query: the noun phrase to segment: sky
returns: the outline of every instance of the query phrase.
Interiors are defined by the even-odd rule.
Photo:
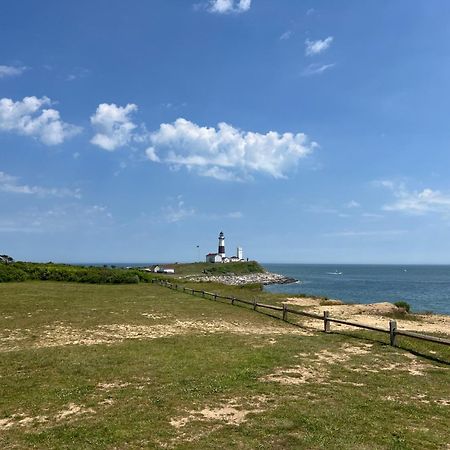
[[[219,231],[225,232],[227,254],[232,255],[238,245],[243,247],[245,257],[263,262],[450,264],[450,26],[450,3],[446,1],[328,0],[80,0],[75,2],[20,0],[3,0],[0,5],[0,252],[19,260],[66,262],[166,262],[203,260],[205,254],[216,250]]]

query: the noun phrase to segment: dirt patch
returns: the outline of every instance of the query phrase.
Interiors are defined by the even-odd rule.
[[[282,335],[312,335],[312,333],[298,328],[267,323],[264,327],[244,322],[208,321],[203,320],[195,321],[184,321],[178,320],[169,324],[144,325],[122,324],[100,325],[92,329],[79,329],[57,323],[34,331],[34,338],[30,340],[30,330],[9,330],[0,337],[0,351],[12,351],[24,348],[35,348],[74,345],[84,345],[111,344],[128,339],[152,339],[191,334],[206,334],[229,333],[243,335],[273,336]]]
[[[149,319],[156,320],[158,320],[165,319],[173,317],[169,315],[150,313],[141,313],[141,315]]]
[[[314,383],[323,384],[325,379],[328,374],[315,368],[304,367],[300,365],[284,368],[277,368],[274,373],[261,377],[258,381],[267,382],[274,382],[285,385],[296,385],[310,383]]]
[[[20,427],[29,427],[38,424],[66,421],[83,415],[95,413],[95,410],[91,408],[87,408],[81,405],[77,405],[71,402],[65,409],[59,411],[55,414],[51,416],[40,415],[36,416],[28,416],[22,413],[17,413],[8,418],[0,419],[0,431]]]
[[[293,357],[306,359],[305,365],[299,364],[283,368],[278,368],[272,373],[260,378],[260,381],[267,382],[275,382],[286,385],[296,385],[310,383],[327,384],[333,382],[345,383],[341,380],[329,380],[329,375],[328,370],[324,367],[327,365],[339,364],[348,361],[354,355],[365,355],[370,353],[371,344],[354,345],[348,344],[344,344],[336,351],[323,350],[319,352],[311,354],[301,353]]]
[[[406,361],[387,363],[375,357],[368,366],[364,364],[349,370],[356,372],[370,372],[374,373],[385,372],[405,372],[414,376],[424,376],[426,373],[432,366],[423,362],[413,355],[409,354],[404,354],[405,360]],[[449,370],[445,368],[440,368],[440,370]]]
[[[249,398],[236,398],[222,401],[217,405],[207,405],[188,411],[184,414],[170,419],[170,423],[176,431],[176,437],[168,443],[165,443],[164,447],[171,447],[180,442],[193,442],[206,435],[225,426],[238,426],[247,421],[249,415],[261,413],[267,410],[270,398],[266,396],[257,396]],[[198,424],[199,422],[204,425],[199,431],[197,426],[193,430],[189,425],[194,423]]]
[[[450,398],[438,399],[430,399],[427,395],[423,394],[416,394],[418,395],[408,397],[392,396],[388,396],[384,397],[384,400],[398,403],[399,404],[413,404],[415,403],[432,404],[444,406],[450,406]]]
[[[101,390],[109,391],[110,390],[119,389],[130,386],[131,383],[127,382],[123,382],[117,381],[118,382],[108,383],[101,383],[97,384],[97,388]]]
[[[86,408],[82,406],[72,403],[68,405],[67,409],[61,411],[55,416],[55,420],[59,421],[78,416],[90,413],[95,413],[95,411],[91,408]]]

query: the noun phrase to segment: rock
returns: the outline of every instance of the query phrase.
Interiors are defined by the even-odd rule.
[[[297,281],[295,279],[278,274],[267,272],[262,273],[258,273],[237,275],[233,274],[221,275],[208,275],[188,276],[184,278],[190,281],[199,282],[215,282],[230,285],[260,284],[268,285],[271,284],[289,284]]]

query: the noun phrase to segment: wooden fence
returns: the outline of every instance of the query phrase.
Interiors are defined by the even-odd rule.
[[[390,345],[396,346],[398,336],[404,336],[445,345],[450,345],[450,340],[448,339],[400,330],[397,327],[397,323],[394,319],[389,321],[389,329],[382,328],[330,317],[328,311],[324,311],[322,315],[307,312],[290,308],[285,304],[282,306],[277,306],[260,303],[255,300],[251,301],[209,292],[202,290],[197,290],[163,280],[158,279],[154,279],[150,282],[175,290],[193,295],[199,295],[204,298],[208,298],[216,300],[220,299],[230,301],[232,305],[239,303],[251,306],[253,310],[257,310],[265,309],[280,312],[282,320],[288,322],[288,314],[293,314],[323,321],[323,328],[324,332],[331,332],[331,323],[341,324],[383,333],[390,335]]]

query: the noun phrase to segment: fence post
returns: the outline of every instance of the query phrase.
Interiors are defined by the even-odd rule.
[[[286,304],[283,303],[283,311],[282,320],[285,321],[287,320],[287,309]]]
[[[231,300],[231,304],[234,305],[235,300],[234,296]]]
[[[256,307],[257,303],[256,302],[256,297],[254,301],[253,299],[253,308],[256,312]]]
[[[390,341],[390,345],[392,346],[396,346],[397,328],[397,323],[395,320],[391,320],[389,321]]]
[[[329,311],[325,311],[323,312],[324,320],[324,332],[330,332],[330,323],[328,319],[329,315]]]

